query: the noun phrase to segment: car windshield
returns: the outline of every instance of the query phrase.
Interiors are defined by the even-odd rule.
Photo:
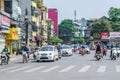
[[[84,45],[84,48],[88,48],[88,46],[86,45]]]
[[[69,49],[71,47],[67,46],[62,46],[62,49]]]
[[[47,46],[48,47],[43,47],[42,46],[41,51],[53,51],[53,47]]]

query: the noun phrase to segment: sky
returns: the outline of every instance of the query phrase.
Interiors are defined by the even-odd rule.
[[[111,7],[120,8],[120,0],[44,0],[44,5],[48,7],[46,8],[57,8],[58,12],[58,15],[59,19],[58,17],[59,24],[62,20],[67,19],[74,19],[74,12],[76,9],[76,15],[77,19],[80,19],[84,17],[86,19],[95,18],[99,18],[103,16],[107,16],[108,18],[108,15],[107,14],[110,8]]]

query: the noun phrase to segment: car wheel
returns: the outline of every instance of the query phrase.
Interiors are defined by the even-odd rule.
[[[55,55],[52,61],[55,62],[56,58],[55,60]]]
[[[90,51],[88,51],[88,54],[90,54]]]
[[[40,62],[40,60],[36,60],[36,62]]]

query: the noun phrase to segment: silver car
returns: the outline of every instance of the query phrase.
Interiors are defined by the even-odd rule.
[[[72,56],[73,54],[72,47],[69,45],[62,45],[61,48],[61,52],[62,56]]]

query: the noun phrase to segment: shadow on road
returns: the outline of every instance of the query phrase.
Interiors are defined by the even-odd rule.
[[[95,59],[89,59],[91,60],[87,60],[90,61],[98,61]]]

